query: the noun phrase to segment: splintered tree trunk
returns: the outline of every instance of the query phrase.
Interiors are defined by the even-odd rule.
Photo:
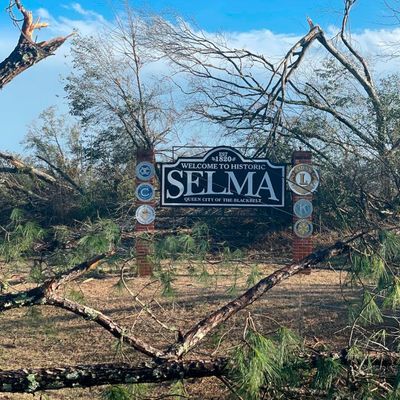
[[[4,87],[8,83],[18,75],[36,63],[53,54],[54,51],[64,42],[66,38],[59,38],[46,42],[37,44],[25,39],[21,40],[9,56],[4,61],[0,63],[0,89]]]
[[[23,16],[23,24],[20,37],[16,47],[8,57],[0,63],[0,90],[8,83],[18,75],[36,63],[44,59],[53,54],[55,50],[62,45],[69,36],[63,37],[58,37],[47,41],[36,43],[32,38],[33,32],[37,29],[41,29],[47,27],[47,23],[34,22],[32,12],[25,9],[21,3],[21,0],[15,0],[14,4],[10,7],[16,6]]]

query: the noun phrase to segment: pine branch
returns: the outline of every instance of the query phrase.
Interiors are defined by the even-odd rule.
[[[16,293],[6,294],[0,296],[0,312],[16,308],[32,306],[33,305],[46,304],[48,295],[55,292],[58,288],[66,283],[74,280],[96,267],[100,261],[106,258],[110,254],[104,253],[93,258],[78,265],[66,272],[58,275],[56,278],[51,278],[44,282],[41,286],[28,290]]]

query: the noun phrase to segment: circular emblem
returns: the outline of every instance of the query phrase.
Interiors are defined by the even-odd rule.
[[[154,208],[148,205],[142,205],[137,208],[136,213],[136,219],[140,224],[144,225],[151,224],[155,219],[155,212]]]
[[[154,197],[155,193],[153,185],[146,183],[142,183],[137,186],[136,191],[136,197],[140,200],[144,202],[146,202],[151,201]]]
[[[136,167],[136,177],[141,180],[146,181],[150,180],[154,175],[155,173],[154,165],[150,162],[144,161],[145,162],[140,162]]]
[[[293,207],[294,214],[299,218],[306,218],[310,217],[313,211],[313,206],[311,202],[311,201],[305,199],[301,199],[297,201],[296,202]]]
[[[289,188],[295,193],[299,195],[306,195],[311,193],[315,191],[319,185],[319,177],[318,173],[315,168],[311,165],[307,164],[298,164],[293,167],[289,172],[287,177],[288,181]]]
[[[304,219],[299,219],[294,225],[294,232],[298,237],[303,238],[307,238],[311,236],[313,232],[313,225],[311,221]]]

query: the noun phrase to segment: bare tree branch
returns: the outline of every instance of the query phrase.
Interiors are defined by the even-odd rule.
[[[46,292],[46,304],[55,306],[59,308],[62,308],[84,318],[92,321],[98,324],[118,339],[142,353],[153,358],[165,358],[163,352],[143,341],[141,339],[129,334],[113,320],[99,311],[76,302],[59,296],[52,292],[53,293]]]
[[[84,190],[65,172],[63,171],[55,165],[48,160],[43,157],[38,155],[37,158],[38,158],[43,161],[47,164],[53,169],[65,180],[77,191],[82,195],[84,194]]]

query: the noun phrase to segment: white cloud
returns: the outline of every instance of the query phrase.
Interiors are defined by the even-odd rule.
[[[25,126],[42,110],[53,103],[62,103],[63,85],[59,78],[60,74],[65,76],[71,71],[71,65],[68,56],[70,44],[68,40],[55,54],[19,76],[0,93],[0,107],[2,114],[7,117],[2,120],[4,130],[10,135],[7,140],[0,136],[0,149],[7,147],[14,151],[19,148],[19,143],[25,132]],[[390,57],[394,51],[400,52],[400,28],[374,30],[368,29],[353,34],[352,39],[355,45],[372,65],[378,77],[388,73],[394,73],[400,70],[400,58]],[[93,34],[112,24],[102,16],[94,11],[83,8],[80,3],[74,2],[65,7],[76,12],[76,17],[53,16],[46,8],[40,8],[34,11],[34,15],[38,15],[45,21],[50,23],[49,27],[39,32],[39,40],[44,40],[51,37],[66,35],[77,29],[83,36]],[[229,46],[235,48],[245,48],[257,54],[262,54],[269,60],[278,61],[300,37],[289,33],[281,35],[265,29],[245,32],[228,32],[224,35]],[[19,33],[11,23],[0,31],[0,59],[5,58],[12,51],[18,39]],[[318,64],[327,53],[317,45],[309,53],[307,59],[308,66]],[[23,107],[27,112],[15,114],[21,100],[29,88],[29,93],[36,93]],[[166,64],[159,62],[154,64],[150,73],[155,74],[162,72],[166,74]],[[328,37],[336,33],[339,28],[332,26],[327,29]],[[215,37],[214,33],[209,33],[210,37]]]
[[[266,29],[261,30],[254,30],[247,32],[240,32],[230,33],[226,35],[229,45],[237,49],[247,49],[257,54],[263,54],[270,58],[274,59],[283,57],[286,52],[294,43],[300,39],[300,37],[289,33],[287,34],[278,34]]]
[[[84,9],[81,5],[80,3],[72,3],[70,6],[70,8],[82,16],[83,16],[97,20],[104,23],[105,22],[106,22],[105,18],[100,14],[92,10]]]
[[[85,10],[80,4],[81,3],[73,3],[69,6],[78,13],[85,16],[88,15],[89,15],[89,11]]]
[[[380,29],[378,30],[366,29],[351,35],[351,41],[354,46],[366,59],[375,73],[379,76],[390,73],[397,73],[400,67],[400,28],[395,28],[391,29]],[[271,61],[279,61],[294,43],[301,38],[298,36],[289,34],[277,34],[267,30],[258,30],[257,31],[230,33],[226,35],[228,41],[228,45],[238,49],[245,48],[257,54],[263,54]],[[309,52],[306,62],[315,64],[328,53],[318,45],[316,43]],[[327,30],[327,37],[333,37],[337,35],[339,28],[331,25]],[[397,54],[399,57],[392,57]]]
[[[51,19],[51,16],[47,9],[43,8],[39,8],[36,12],[36,15],[41,18],[44,19],[48,20]]]

